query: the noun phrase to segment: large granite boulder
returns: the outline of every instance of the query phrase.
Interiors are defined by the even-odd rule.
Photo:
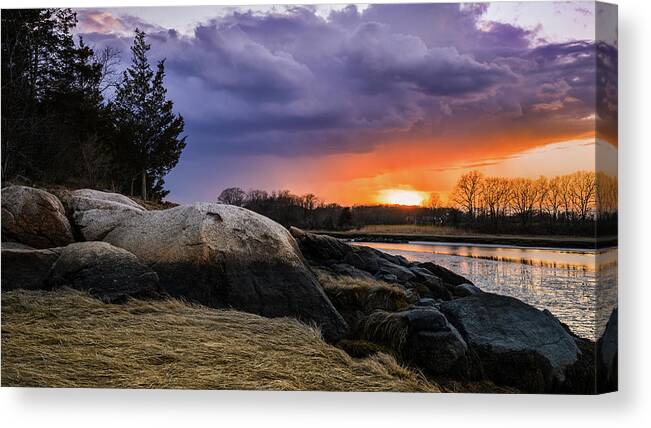
[[[439,309],[453,325],[457,328],[468,345],[472,355],[470,364],[474,369],[474,376],[485,377],[498,384],[516,387],[522,391],[535,393],[546,392],[565,391],[563,385],[566,380],[566,369],[573,367],[579,359],[580,351],[574,338],[551,313],[539,310],[515,298],[487,293],[479,293],[467,297],[444,302],[439,305]],[[574,384],[585,384],[573,379]]]
[[[2,291],[8,291],[19,288],[28,289],[52,289],[67,287],[87,291],[92,295],[110,303],[121,302],[130,297],[147,297],[156,296],[158,292],[158,275],[142,263],[133,254],[104,242],[82,242],[50,249],[23,249],[2,246]]]
[[[160,211],[147,211],[123,219],[104,236],[105,241],[131,252],[150,265],[159,275],[162,288],[170,294],[213,307],[224,308],[229,307],[270,317],[292,316],[320,327],[326,339],[335,341],[347,332],[347,325],[325,294],[311,271],[305,264],[295,241],[286,229],[270,219],[240,207],[213,203],[201,203]]]
[[[67,213],[80,236],[83,240],[90,241],[102,240],[104,236],[123,221],[134,216],[142,215],[146,209],[124,195],[89,189],[80,189],[80,190],[60,192],[59,196],[65,207]]]
[[[37,248],[48,248],[66,245],[74,241],[72,230],[71,226],[65,214],[64,208],[57,197],[43,190],[22,186],[12,185],[2,189],[2,241],[16,241]]]
[[[612,312],[603,334],[597,342],[597,359],[598,389],[599,392],[612,392],[618,390],[618,310],[616,307]]]

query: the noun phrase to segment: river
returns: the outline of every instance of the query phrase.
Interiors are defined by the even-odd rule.
[[[540,309],[547,309],[570,327],[576,334],[593,340],[600,336],[611,312],[617,301],[617,248],[612,248],[598,251],[573,249],[543,248],[531,248],[500,245],[437,243],[416,241],[407,243],[386,243],[356,242],[352,244],[368,246],[395,255],[400,255],[411,261],[423,262],[430,261],[445,267],[468,278],[485,291],[516,297]]]

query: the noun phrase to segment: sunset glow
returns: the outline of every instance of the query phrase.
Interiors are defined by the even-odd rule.
[[[377,203],[395,205],[416,206],[423,205],[428,197],[428,193],[410,190],[396,189],[387,189],[379,192]]]
[[[616,88],[602,83],[602,107],[597,115],[594,80],[597,52],[594,28],[598,5],[586,4],[580,9],[560,3],[502,3],[469,8],[455,4],[381,5],[236,9],[186,8],[181,16],[175,8],[137,9],[79,9],[78,34],[99,47],[111,46],[127,55],[133,22],[149,30],[153,59],[168,58],[166,73],[170,96],[185,119],[189,143],[177,167],[165,178],[173,201],[215,200],[223,189],[233,187],[271,191],[286,190],[299,195],[316,194],[322,202],[350,205],[373,204],[421,205],[435,192],[445,201],[460,175],[474,169],[488,175],[537,177],[558,175],[595,168],[595,140],[603,140],[610,152],[616,148]],[[616,34],[603,34],[600,57],[610,65],[616,51]]]

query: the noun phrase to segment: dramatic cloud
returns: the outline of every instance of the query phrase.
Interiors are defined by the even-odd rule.
[[[369,152],[400,143],[434,147],[438,154],[482,150],[492,156],[505,156],[512,152],[594,132],[595,100],[599,97],[604,130],[611,129],[614,116],[609,108],[617,102],[612,76],[605,76],[599,91],[595,81],[596,47],[595,40],[579,40],[563,43],[545,43],[536,36],[537,30],[522,28],[510,23],[484,21],[486,4],[416,4],[408,5],[372,5],[361,11],[353,5],[333,11],[326,18],[313,7],[291,7],[263,12],[232,11],[197,24],[190,36],[129,15],[117,15],[101,10],[81,10],[79,32],[92,43],[119,47],[128,61],[131,32],[136,26],[147,31],[155,59],[166,58],[168,85],[177,110],[185,116],[190,143],[183,159],[196,162],[211,156],[273,156],[292,157]],[[598,59],[606,65],[617,49],[604,43]]]

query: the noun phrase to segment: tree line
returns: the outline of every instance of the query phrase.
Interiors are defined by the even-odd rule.
[[[168,99],[165,84],[165,59],[152,66],[147,58],[149,49],[145,33],[136,29],[129,66],[121,66],[119,52],[111,48],[96,50],[86,44],[82,38],[75,39],[72,32],[77,22],[76,14],[69,9],[2,9],[2,22],[2,182],[17,181],[98,188],[159,200],[168,193],[164,188],[164,177],[177,163],[185,144],[183,116],[174,113],[172,101]],[[126,68],[122,74],[118,73],[119,68]]]
[[[599,221],[600,233],[615,233],[617,223],[617,179],[605,174],[582,171],[555,177],[540,177],[536,179],[495,177],[485,176],[475,170],[461,176],[454,187],[447,205],[443,203],[439,194],[433,193],[425,206],[373,205],[358,205],[347,207],[334,203],[327,203],[313,194],[296,195],[287,190],[268,192],[261,190],[246,190],[236,187],[225,189],[217,199],[223,203],[241,206],[266,216],[286,226],[295,226],[308,229],[333,230],[346,230],[371,225],[423,225],[446,226],[481,232],[502,233],[555,234],[594,236],[595,227]]]
[[[466,223],[475,228],[484,230],[503,231],[515,226],[524,231],[538,231],[551,233],[559,231],[566,233],[594,233],[594,225],[597,220],[611,228],[616,225],[617,215],[617,178],[601,172],[579,171],[569,174],[551,177],[542,176],[536,179],[485,176],[477,171],[470,171],[459,178],[450,196],[450,202],[464,213]]]

